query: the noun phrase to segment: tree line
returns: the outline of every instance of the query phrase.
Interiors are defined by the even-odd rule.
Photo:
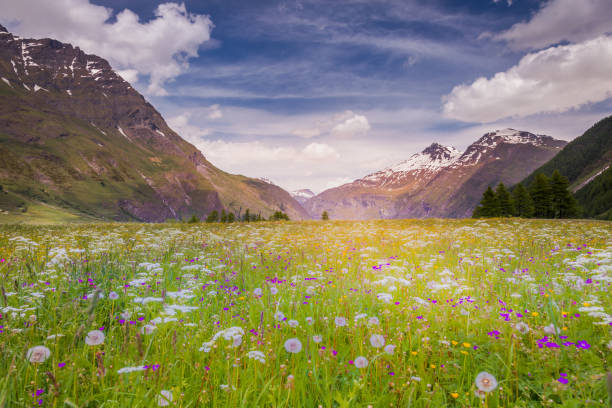
[[[219,222],[223,223],[246,222],[273,221],[285,220],[288,221],[290,220],[289,216],[285,213],[281,211],[276,211],[267,219],[259,214],[251,214],[250,209],[247,208],[243,216],[237,216],[231,211],[226,212],[223,208],[220,214],[217,210],[214,210],[203,220],[207,223],[212,223]],[[197,223],[202,221],[196,216],[194,215],[186,222],[191,223]]]
[[[569,189],[569,183],[568,179],[555,170],[550,178],[541,173],[537,174],[527,189],[520,183],[510,191],[500,182],[494,191],[490,185],[483,194],[480,203],[473,212],[473,218],[488,217],[508,217],[539,218],[576,218],[580,212],[576,201]]]

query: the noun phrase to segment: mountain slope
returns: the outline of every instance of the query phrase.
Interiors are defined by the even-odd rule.
[[[612,164],[612,115],[596,123],[582,135],[569,143],[554,157],[536,170],[522,181],[524,185],[529,185],[537,173],[543,173],[550,177],[555,169],[570,180],[570,187],[584,211],[584,217],[600,217],[609,218],[612,214],[612,172],[610,168]]]
[[[201,152],[170,129],[160,114],[135,90],[112,70],[107,61],[94,55],[87,55],[79,49],[52,39],[30,40],[13,36],[0,25],[0,183],[5,189],[30,201],[47,203],[96,218],[122,220],[162,221],[169,218],[203,216],[214,210],[226,209],[238,214],[250,208],[251,212],[267,216],[278,210],[284,211],[293,219],[308,218],[307,213],[287,192],[276,186],[257,180],[225,173],[208,162]]]
[[[291,192],[292,197],[302,205],[309,199],[315,196],[314,192],[313,192],[309,189],[299,189],[301,190],[296,190]]]
[[[446,147],[435,143],[401,163],[339,187],[327,190],[307,201],[304,205],[312,216],[327,210],[331,218],[343,219],[395,218],[442,217],[468,217],[477,204],[485,187],[499,183],[514,184],[531,171],[556,154],[566,143],[550,137],[512,129],[505,129],[485,134],[462,153],[451,147]]]

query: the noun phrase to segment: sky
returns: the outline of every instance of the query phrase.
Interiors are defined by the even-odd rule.
[[[393,165],[435,142],[463,149],[488,131],[510,127],[569,141],[612,112],[612,0],[460,0],[211,0],[176,2],[141,0],[0,0],[0,23],[16,34],[27,37],[50,37],[79,46],[84,51],[102,56],[156,107],[175,131],[199,148],[209,161],[225,171],[268,179],[289,191],[308,187],[317,193]]]

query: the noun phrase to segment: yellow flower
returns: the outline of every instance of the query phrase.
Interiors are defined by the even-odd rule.
[[[568,328],[564,326],[563,328],[562,326],[562,330],[564,331],[567,331],[568,329]]]
[[[452,342],[451,340],[452,345],[454,345],[454,346],[458,344],[458,342],[453,340]]]
[[[466,355],[469,353],[467,351],[463,350],[462,349],[461,353]]]
[[[536,317],[540,314],[538,312],[532,312],[532,316]]]
[[[455,398],[458,398],[459,394],[455,392],[450,394],[453,398],[457,399]]]
[[[417,351],[411,351],[411,354],[416,356],[418,353]]]
[[[589,302],[585,302],[584,301],[583,306],[588,307],[590,306],[590,303]]]
[[[464,342],[463,345],[464,347],[468,348],[472,345],[470,343]]]
[[[436,367],[436,365],[432,364],[431,363],[430,368],[435,369]]]

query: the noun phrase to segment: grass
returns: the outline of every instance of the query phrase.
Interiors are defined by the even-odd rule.
[[[165,405],[160,393],[173,396],[169,406],[284,407],[511,406],[608,407],[605,374],[612,362],[611,315],[612,226],[610,222],[511,220],[448,220],[168,225],[132,224],[78,224],[51,226],[5,225],[0,227],[1,318],[0,323],[0,407],[145,407]],[[494,376],[499,386],[477,396],[476,376],[484,370]],[[28,361],[28,349],[40,345],[49,348],[50,356],[39,364]],[[89,346],[88,333],[97,330],[105,335],[102,344]],[[291,354],[284,347],[288,339],[299,339],[302,348]],[[387,349],[372,346],[374,334],[382,335]],[[368,366],[358,369],[354,363],[359,355],[368,359]]]

